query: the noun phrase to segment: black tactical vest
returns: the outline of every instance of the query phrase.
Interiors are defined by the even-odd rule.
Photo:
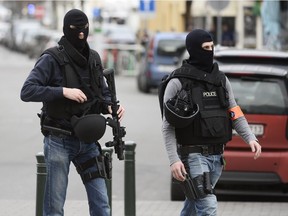
[[[65,98],[60,99],[45,103],[43,108],[48,116],[55,119],[64,119],[69,120],[74,115],[80,116],[86,113],[101,113],[104,101],[104,96],[103,98],[102,91],[103,71],[99,54],[95,50],[90,50],[90,54],[88,65],[85,69],[80,68],[70,60],[63,47],[58,46],[47,49],[43,54],[47,53],[54,57],[55,60],[57,61],[61,68],[63,78],[62,83],[63,87],[76,88],[81,89],[87,97],[87,101],[83,103],[79,103]],[[78,72],[78,69],[85,73],[90,77],[89,82],[83,80]]]
[[[211,74],[200,71],[193,67],[184,65],[179,69],[179,73],[187,73],[196,75],[197,79],[180,78],[182,85],[188,85],[191,92],[193,103],[199,104],[199,112],[192,123],[188,126],[184,128],[175,128],[177,142],[181,145],[195,145],[218,144],[226,144],[232,137],[232,126],[230,118],[227,111],[228,105],[228,97],[226,87],[226,78],[224,74],[218,70],[218,65],[214,63],[214,68]]]

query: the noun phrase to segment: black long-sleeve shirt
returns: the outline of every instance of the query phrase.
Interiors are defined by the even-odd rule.
[[[39,58],[34,67],[25,81],[21,90],[21,100],[28,102],[47,102],[52,101],[56,99],[64,98],[63,91],[62,81],[63,77],[61,69],[58,63],[53,57],[48,54],[45,54]],[[110,92],[103,78],[103,85],[102,93],[107,101],[110,97]]]

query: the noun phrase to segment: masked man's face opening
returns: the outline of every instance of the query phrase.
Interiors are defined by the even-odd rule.
[[[88,22],[86,25],[82,26],[80,26],[70,25],[70,29],[75,30],[73,31],[78,31],[79,33],[78,38],[81,40],[86,40],[87,36],[85,39],[85,33],[84,33],[89,26]]]
[[[87,41],[87,39],[89,32],[89,25],[87,16],[81,11],[77,9],[73,9],[66,13],[66,14],[64,18],[64,24],[63,29],[64,35],[67,39],[76,49],[80,51],[84,49]]]
[[[211,42],[205,42],[202,44],[202,48],[205,50],[209,51],[213,51],[214,49],[214,44],[211,40]]]
[[[201,70],[209,73],[212,71],[213,63],[214,48],[213,44],[213,40],[211,36],[207,31],[200,29],[195,29],[190,32],[186,37],[186,47],[189,54],[189,63],[197,68]]]

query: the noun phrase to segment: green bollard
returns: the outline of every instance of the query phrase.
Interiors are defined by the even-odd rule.
[[[135,153],[136,143],[135,143],[131,141],[126,141],[125,144],[125,160],[124,158],[125,164],[125,179],[124,183],[125,193],[124,192],[125,200],[125,216],[135,216],[136,214],[136,202],[135,181]]]
[[[37,176],[36,195],[36,216],[42,216],[43,214],[43,207],[44,195],[46,180],[46,176],[47,176],[45,160],[43,152],[40,152],[36,154],[37,164]]]
[[[105,182],[106,182],[107,192],[109,200],[110,210],[110,215],[112,215],[112,179],[108,180],[110,179],[106,179]],[[113,150],[112,148],[102,148],[103,154],[104,155],[109,154],[109,158],[110,156],[112,161],[112,156]],[[113,176],[112,177],[113,179]]]

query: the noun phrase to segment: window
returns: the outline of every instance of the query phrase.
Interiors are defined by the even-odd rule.
[[[284,84],[281,80],[273,79],[265,79],[253,77],[242,77],[236,78],[234,77],[229,79],[231,83],[236,101],[243,111],[244,113],[251,114],[276,114],[278,115],[283,114],[287,114],[286,102],[285,101],[286,96]]]
[[[161,56],[180,56],[183,52],[185,48],[185,41],[183,40],[176,40],[170,39],[172,40],[160,40],[158,45],[157,54]]]

